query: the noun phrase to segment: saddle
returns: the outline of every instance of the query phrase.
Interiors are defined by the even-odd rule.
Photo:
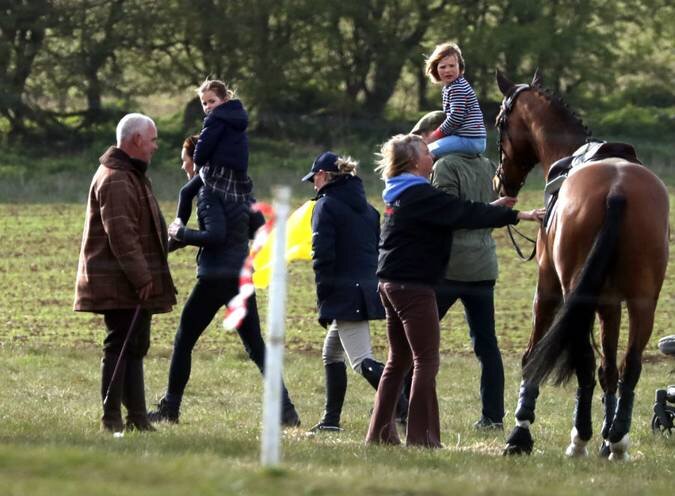
[[[624,143],[610,143],[599,140],[590,140],[580,147],[570,156],[564,157],[553,163],[549,170],[546,185],[544,189],[544,203],[546,207],[546,213],[544,219],[544,226],[547,227],[555,206],[560,188],[571,172],[573,168],[577,167],[586,163],[611,158],[621,158],[633,163],[642,164],[638,158],[635,150],[632,145]]]

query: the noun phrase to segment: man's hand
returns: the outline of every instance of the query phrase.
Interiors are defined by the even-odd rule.
[[[153,288],[153,284],[151,280],[144,286],[138,290],[139,299],[142,301],[146,301],[150,296],[152,292]]]

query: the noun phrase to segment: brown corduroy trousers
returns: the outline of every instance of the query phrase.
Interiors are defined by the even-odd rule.
[[[431,286],[381,281],[378,288],[386,313],[386,323],[389,346],[389,356],[378,389],[365,443],[400,444],[394,420],[395,407],[407,373],[413,366],[413,376],[409,405],[406,441],[407,446],[420,446],[434,448],[441,447],[439,413],[436,391],[436,377],[439,367],[440,331],[435,293]]]

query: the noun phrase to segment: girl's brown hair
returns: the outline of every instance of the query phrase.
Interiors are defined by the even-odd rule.
[[[235,97],[235,92],[226,85],[223,81],[217,80],[210,80],[207,78],[200,86],[197,90],[197,94],[201,95],[207,91],[212,91],[215,95],[224,100],[229,100]]]
[[[435,83],[439,83],[441,79],[438,73],[438,63],[444,58],[451,55],[456,55],[459,66],[460,73],[463,73],[465,68],[465,63],[460,49],[457,44],[451,42],[448,42],[437,45],[432,53],[425,61],[425,72],[430,79]]]

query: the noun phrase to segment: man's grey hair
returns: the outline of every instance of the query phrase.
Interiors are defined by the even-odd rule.
[[[140,113],[131,113],[124,116],[119,122],[116,129],[116,138],[118,146],[133,135],[135,133],[144,131],[148,126],[155,126],[154,121],[149,117]]]

